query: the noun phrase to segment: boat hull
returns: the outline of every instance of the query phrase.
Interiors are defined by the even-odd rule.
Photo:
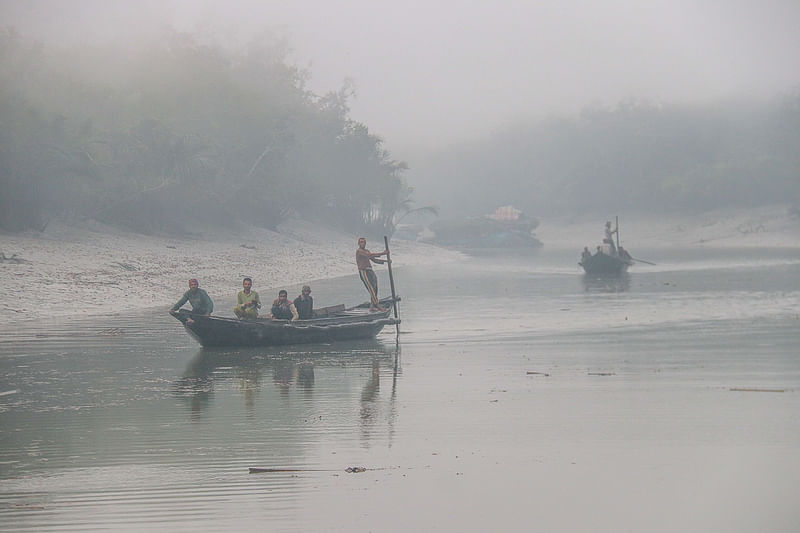
[[[628,267],[632,265],[632,261],[628,261],[602,253],[598,253],[587,258],[580,263],[586,273],[594,275],[618,275],[627,272]]]
[[[372,313],[362,310],[348,310],[339,315],[316,319],[295,321],[273,320],[267,318],[251,319],[235,319],[223,317],[195,315],[185,310],[173,314],[184,326],[187,332],[204,347],[239,346],[269,346],[310,343],[326,343],[344,340],[374,338],[387,325],[399,324],[400,320],[389,317],[389,311]]]

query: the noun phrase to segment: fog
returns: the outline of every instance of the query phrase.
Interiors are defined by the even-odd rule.
[[[286,47],[285,61],[301,69],[301,88],[321,98],[339,91],[342,112],[365,128],[359,134],[373,144],[385,171],[417,189],[413,201],[476,214],[510,202],[532,211],[597,205],[597,188],[607,194],[601,199],[615,209],[642,206],[643,199],[667,192],[666,208],[678,208],[685,200],[695,209],[783,200],[798,201],[797,162],[792,146],[800,139],[797,116],[791,114],[800,93],[799,31],[800,3],[793,0],[660,0],[644,3],[632,0],[500,1],[395,2],[359,0],[345,2],[252,0],[28,1],[0,0],[2,22],[27,38],[70,46],[118,46],[133,50],[150,46],[168,31],[184,32],[198,41],[240,52],[265,35]],[[766,127],[773,142],[753,151],[749,160],[731,160],[762,138]],[[250,165],[265,148],[261,144],[242,156]],[[719,197],[697,191],[715,188],[719,182],[729,188]],[[128,64],[121,61],[116,67],[99,63],[95,77]],[[410,199],[410,189],[392,187],[401,191],[393,207]],[[607,152],[588,153],[599,138]],[[685,157],[688,148],[700,145],[707,151]],[[652,138],[667,142],[641,142],[644,128]],[[630,149],[638,160],[630,172]],[[582,166],[571,159],[581,149]],[[766,180],[771,186],[759,188],[757,180]],[[593,189],[592,180],[607,183]],[[138,72],[125,73],[134,81]]]
[[[565,0],[537,2],[502,0],[496,2],[351,0],[346,2],[249,0],[85,1],[2,1],[4,24],[17,26],[46,38],[138,40],[165,26],[215,35],[235,44],[265,31],[283,30],[294,50],[293,60],[311,70],[310,86],[321,93],[337,88],[346,77],[354,80],[358,95],[351,103],[351,115],[388,141],[390,147],[401,158],[478,136],[523,117],[538,117],[574,113],[589,105],[612,105],[629,98],[660,102],[707,102],[725,99],[769,97],[800,83],[800,27],[800,3],[793,0],[659,0],[644,3],[634,0]]]

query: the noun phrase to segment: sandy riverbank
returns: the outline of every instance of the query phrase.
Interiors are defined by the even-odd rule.
[[[153,237],[130,233],[96,223],[77,225],[50,224],[44,233],[0,234],[0,253],[22,261],[0,261],[0,326],[22,320],[107,314],[172,305],[185,290],[187,278],[196,277],[218,305],[219,313],[226,315],[243,276],[252,276],[261,295],[269,295],[280,288],[354,273],[355,236],[296,220],[282,225],[277,232],[252,227],[239,231],[201,230],[196,238]],[[624,215],[619,219],[622,242],[632,250],[657,247],[800,247],[800,218],[790,215],[788,206],[773,206],[747,210],[716,211],[692,216]],[[543,220],[535,232],[546,249],[568,248],[576,250],[597,244],[602,237],[603,221],[593,218],[564,217]],[[397,240],[392,242],[395,266],[418,264],[443,264],[464,257],[459,253],[426,244]],[[382,242],[367,243],[372,250],[383,249]]]
[[[279,288],[355,273],[354,258],[357,237],[301,221],[292,221],[281,226],[278,232],[250,227],[238,232],[211,230],[201,231],[198,237],[189,239],[145,236],[94,223],[75,225],[50,224],[44,233],[0,234],[0,252],[21,261],[0,262],[0,325],[7,325],[20,320],[99,315],[170,305],[176,301],[186,288],[188,278],[196,277],[215,302],[221,314],[226,315],[244,276],[252,276],[261,295],[270,295]],[[459,253],[423,244],[397,240],[392,243],[393,263],[396,267],[412,264],[440,264],[460,259]],[[368,247],[374,251],[383,249],[383,242],[369,242]]]

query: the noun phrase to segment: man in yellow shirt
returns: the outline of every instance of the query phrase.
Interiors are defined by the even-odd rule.
[[[258,317],[258,310],[261,306],[260,299],[258,293],[252,290],[252,279],[246,276],[243,281],[243,290],[238,292],[237,297],[237,304],[234,308],[234,312],[237,317],[241,319],[245,318],[254,319]]]

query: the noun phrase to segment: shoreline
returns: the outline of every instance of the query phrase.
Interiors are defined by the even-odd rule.
[[[356,236],[300,220],[290,220],[281,225],[277,232],[251,226],[232,231],[201,227],[195,237],[145,236],[94,222],[75,224],[52,223],[43,233],[0,234],[0,250],[6,259],[0,263],[0,326],[37,320],[98,316],[172,306],[186,290],[188,278],[197,278],[215,303],[216,314],[232,317],[233,300],[244,276],[254,277],[254,287],[266,302],[272,299],[265,296],[278,289],[355,274]],[[790,215],[788,206],[769,206],[746,210],[721,210],[695,215],[625,215],[620,217],[621,242],[630,249],[682,247],[800,248],[800,218]],[[594,246],[601,241],[604,221],[597,217],[567,217],[544,219],[535,231],[545,250],[573,249],[577,253],[585,246]],[[397,267],[409,265],[439,265],[463,259],[466,254],[430,244],[398,239],[392,242],[393,264]],[[367,244],[374,252],[383,248],[383,243],[372,241]]]
[[[91,222],[78,225],[52,224],[42,233],[0,234],[0,250],[7,259],[16,255],[15,260],[0,262],[0,286],[4,296],[0,305],[0,326],[37,320],[96,316],[164,307],[165,311],[178,300],[187,288],[188,278],[196,278],[215,302],[215,313],[226,317],[245,276],[254,277],[255,289],[263,297],[281,288],[354,274],[357,237],[299,220],[290,220],[280,226],[278,232],[253,227],[231,230],[205,229],[196,237],[185,238],[142,235]],[[422,243],[398,240],[391,244],[394,266],[440,264],[462,259],[461,253]],[[372,251],[383,250],[383,243],[367,242]]]

